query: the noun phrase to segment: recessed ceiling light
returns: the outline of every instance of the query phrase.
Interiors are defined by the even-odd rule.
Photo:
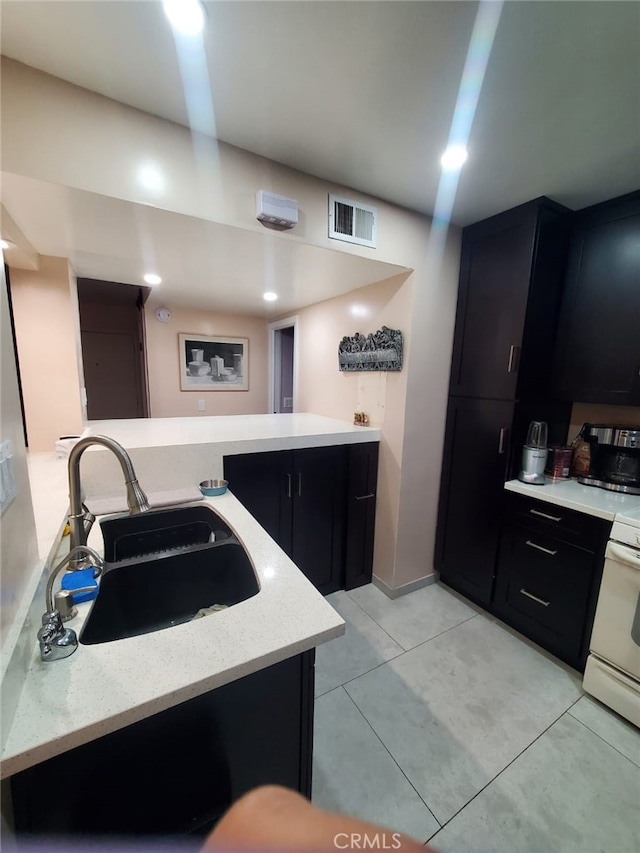
[[[445,151],[441,159],[442,168],[448,171],[451,171],[460,169],[467,159],[468,155],[467,149],[462,145],[450,145]]]
[[[278,296],[275,292],[266,292],[263,294],[263,298],[267,301],[273,301],[277,300]]]
[[[163,0],[163,5],[164,11],[172,27],[178,32],[184,35],[191,36],[198,35],[204,29],[205,19],[205,11],[202,3],[197,0]]]
[[[1,242],[1,246],[2,250],[6,250],[10,249],[14,247],[14,244],[8,240],[2,239]]]
[[[147,284],[151,286],[160,284],[163,281],[159,275],[151,273],[144,274],[144,280]]]

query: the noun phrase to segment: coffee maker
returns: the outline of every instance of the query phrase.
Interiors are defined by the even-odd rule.
[[[580,435],[590,444],[590,466],[589,475],[577,478],[580,483],[624,493],[640,495],[640,426],[622,426],[598,424],[585,424]]]
[[[529,426],[526,442],[523,448],[522,461],[522,467],[517,478],[524,483],[538,485],[544,485],[545,481],[544,474],[548,452],[547,441],[547,423],[538,421],[532,421]]]

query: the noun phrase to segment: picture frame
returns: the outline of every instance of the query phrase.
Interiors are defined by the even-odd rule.
[[[179,333],[180,386],[182,391],[245,391],[249,390],[249,339],[240,337],[208,336],[196,333]]]

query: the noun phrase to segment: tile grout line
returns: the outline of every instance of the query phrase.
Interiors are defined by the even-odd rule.
[[[423,803],[426,809],[436,822],[441,829],[442,825],[424,799],[407,776],[392,754],[389,750],[384,742],[375,730],[365,715],[356,702],[342,684],[341,688],[344,692],[373,734],[380,743],[385,751],[389,756],[407,782],[414,791],[419,800]]]
[[[314,699],[318,699],[335,689],[339,687],[343,687],[364,676],[416,649],[424,645],[467,622],[479,615],[474,613],[474,615],[442,631],[438,634],[416,645],[409,649],[405,649],[400,643],[392,637],[391,638],[403,651],[386,660],[382,661],[369,669],[321,693],[316,695]]]
[[[487,788],[503,774],[510,766],[536,743],[554,725],[564,716],[569,713],[570,709],[583,697],[580,696],[564,711],[555,719],[520,752],[492,778],[463,806],[443,824],[441,825],[441,829],[443,829],[466,808]],[[442,830],[438,830],[439,831],[426,840],[428,841],[432,839]]]
[[[598,737],[612,749],[632,764],[636,768],[640,769],[640,765],[630,758],[598,733],[580,719],[576,717],[568,711],[564,712],[573,718],[572,719],[579,723],[594,735]]]
[[[410,652],[415,650],[438,638],[444,634],[468,622],[475,618],[481,614],[475,613],[473,615],[445,629],[432,637],[422,641],[409,649],[406,649],[405,652]]]
[[[376,670],[382,666],[395,660],[407,653],[406,649],[402,651],[392,657],[380,662],[369,669],[357,675],[326,690],[322,693],[315,696],[315,699],[318,699],[332,691],[348,684],[359,678]]]
[[[387,631],[377,619],[373,616],[347,593],[352,602],[357,605],[361,611],[377,625],[391,640],[402,648],[404,652],[409,652],[440,636],[450,630],[480,615],[480,612],[473,613],[473,615],[447,628],[435,635],[419,642],[415,645],[405,649],[402,643]]]
[[[354,599],[351,596],[348,591],[346,591],[349,598],[361,611],[363,614],[373,621],[376,626],[380,628],[391,640],[403,650],[403,652],[407,651],[402,644],[397,641],[379,622]]]

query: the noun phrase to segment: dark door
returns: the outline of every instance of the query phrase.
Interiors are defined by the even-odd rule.
[[[96,420],[116,418],[136,418],[142,416],[136,368],[138,353],[137,343],[132,334],[124,333],[81,332],[85,384],[87,391],[87,415],[89,420]]]
[[[292,521],[293,478],[293,451],[273,452],[235,455],[224,457],[224,476],[229,482],[229,488],[259,523],[287,554],[291,557],[292,547],[291,527]]]
[[[563,304],[557,352],[558,374],[558,391],[566,399],[604,404],[635,405],[640,404],[640,191],[581,212],[571,245],[567,284]]]
[[[514,404],[510,402],[451,398],[449,402],[442,474],[436,550],[438,567],[444,581],[485,605],[491,598],[501,520],[503,488],[509,455],[510,427],[512,423]]]
[[[78,278],[78,292],[84,376],[87,398],[87,414],[89,419],[136,418],[148,416],[145,355],[143,338],[142,309],[144,298],[149,289],[123,284]]]
[[[536,209],[528,206],[525,210],[517,209],[469,227],[464,231],[450,390],[452,396],[514,399],[516,394],[518,360],[523,333],[531,272],[536,222]]]
[[[321,593],[326,594],[344,587],[343,577],[346,462],[345,448],[341,446],[294,450],[293,548],[292,559]]]

